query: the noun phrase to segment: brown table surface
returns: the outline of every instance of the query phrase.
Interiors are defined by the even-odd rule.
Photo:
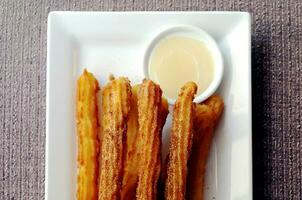
[[[19,0],[0,0],[0,7],[0,170],[0,199],[44,199],[45,163],[45,134],[46,74],[46,56],[47,16],[49,12],[54,10],[111,11],[154,10],[158,11],[167,10],[187,11],[220,10],[249,11],[252,15],[253,22],[252,31],[252,70],[253,92],[253,149],[254,199],[302,199],[302,133],[301,128],[302,112],[301,108],[302,104],[302,5],[300,0],[277,1],[259,0],[252,1],[234,0],[209,0],[205,1],[191,0],[131,0],[110,0],[106,1],[88,0],[70,0],[66,1],[58,0],[43,1]]]

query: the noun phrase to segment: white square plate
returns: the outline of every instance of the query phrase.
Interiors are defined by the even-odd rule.
[[[209,200],[214,198],[220,200],[252,200],[252,157],[251,102],[251,29],[250,14],[242,12],[51,12],[48,19],[47,73],[47,120],[46,125],[47,129],[46,148],[46,199],[50,200],[69,199],[75,199],[76,189],[76,153],[75,96],[76,79],[85,67],[97,77],[101,85],[106,82],[109,74],[128,76],[133,83],[140,82],[143,77],[143,56],[148,43],[159,31],[168,26],[184,24],[197,26],[205,30],[215,38],[223,54],[225,70],[224,78],[218,92],[224,99],[226,106],[212,145],[207,167],[205,199]],[[166,135],[170,120],[169,118],[163,135]],[[164,137],[164,143],[168,142]]]

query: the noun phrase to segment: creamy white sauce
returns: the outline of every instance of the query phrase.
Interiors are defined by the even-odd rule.
[[[171,36],[159,42],[155,47],[151,55],[149,65],[149,74],[151,79],[158,83],[161,87],[165,96],[173,99],[177,98],[180,89],[187,81],[194,81],[198,86],[197,96],[198,95],[205,91],[209,86],[213,79],[214,67],[214,63],[212,55],[206,45],[201,41],[192,38],[181,36]]]

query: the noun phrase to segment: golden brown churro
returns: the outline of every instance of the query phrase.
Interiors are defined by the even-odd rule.
[[[125,151],[125,147],[128,115],[130,110],[131,88],[129,80],[126,78],[119,78],[111,81],[102,89],[102,101],[101,112],[102,110],[101,127],[102,141],[101,148],[99,187],[99,200],[113,200],[120,199],[121,185],[122,181],[123,159]]]
[[[138,184],[136,192],[136,198],[139,200],[153,200],[157,198],[157,192],[158,180],[160,172],[161,164],[161,133],[162,129],[166,116],[168,112],[167,109],[162,107],[162,97],[161,99],[162,92],[159,86],[149,80],[144,80],[139,89],[138,96],[138,113],[139,131],[140,151],[139,155],[140,161],[138,179]],[[167,110],[164,114],[163,110]]]
[[[141,148],[138,135],[139,128],[138,121],[137,95],[140,85],[136,85],[132,87],[131,109],[130,110],[128,123],[127,136],[127,151],[124,164],[123,184],[122,189],[122,200],[132,200],[136,198],[136,191],[138,178],[139,168],[139,163],[140,159],[139,152]],[[168,104],[166,99],[162,98],[161,108],[160,112],[161,120],[160,128],[162,128],[165,122],[168,111]]]
[[[77,84],[77,125],[78,147],[78,165],[77,188],[77,200],[97,200],[98,189],[97,185],[98,179],[98,154],[99,150],[98,133],[98,123],[97,100],[97,93],[99,90],[99,86],[97,81],[92,74],[84,70],[83,74],[79,77]]]
[[[187,195],[187,199],[194,200],[203,200],[204,182],[204,177],[206,168],[206,164],[213,136],[214,136],[214,129],[221,115],[224,106],[222,98],[216,95],[214,95],[205,102],[197,105],[195,110],[194,125],[194,132],[192,148],[191,154],[188,165],[188,169]]]
[[[194,106],[193,99],[197,89],[196,83],[189,82],[183,86],[176,102],[174,106],[172,126],[170,146],[169,147],[169,154],[167,170],[167,177],[165,185],[165,198],[168,200],[181,200],[185,199],[186,186],[187,168],[187,162],[189,157],[190,151],[193,135],[193,128]]]

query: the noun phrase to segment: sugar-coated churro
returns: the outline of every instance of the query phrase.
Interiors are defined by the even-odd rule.
[[[120,199],[121,194],[122,180],[123,163],[125,151],[126,140],[127,124],[128,116],[130,108],[131,90],[130,81],[126,78],[113,79],[113,77],[108,84],[102,89],[102,102],[101,109],[102,113],[101,124],[101,133],[102,137],[101,148],[100,169],[99,184],[99,200],[113,200]]]
[[[166,103],[162,102],[162,97],[161,99],[162,91],[158,85],[149,80],[144,80],[139,89],[138,96],[138,113],[139,131],[140,151],[139,155],[140,161],[138,179],[138,183],[136,193],[136,199],[141,200],[153,200],[157,198],[158,181],[160,173],[161,167],[161,134],[162,128],[168,112],[168,107]]]
[[[172,126],[171,137],[169,149],[169,153],[167,171],[167,176],[165,184],[165,198],[168,200],[181,200],[185,199],[186,186],[187,170],[187,162],[190,154],[190,150],[193,136],[193,128],[194,106],[193,100],[197,89],[196,83],[189,82],[183,86],[176,102],[174,106]]]
[[[77,100],[76,104],[77,110],[77,125],[78,147],[78,165],[77,188],[77,200],[96,200],[98,192],[98,172],[99,168],[98,161],[99,146],[98,137],[98,124],[97,93],[99,90],[99,86],[97,81],[92,74],[84,70],[83,74],[79,78],[77,82]]]
[[[197,105],[195,110],[194,125],[194,133],[191,154],[188,165],[187,199],[194,200],[202,200],[204,193],[204,179],[206,168],[207,159],[214,134],[214,129],[221,115],[224,106],[222,98],[216,95],[214,95],[205,102]]]

